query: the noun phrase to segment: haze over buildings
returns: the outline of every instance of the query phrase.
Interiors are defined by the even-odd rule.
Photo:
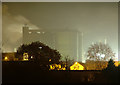
[[[64,58],[68,56],[70,59],[74,59],[76,61],[82,61],[82,33],[76,30],[60,30],[62,29],[56,30],[54,29],[50,30],[44,29],[46,30],[29,30],[29,26],[25,25],[23,28],[23,43],[25,44],[29,44],[36,41],[41,41],[39,42],[43,43],[48,46],[52,48],[53,49],[54,49],[58,50],[63,57],[62,60],[66,59]]]
[[[13,49],[16,48],[20,46],[21,43],[22,45],[22,29],[23,25],[27,23],[29,25],[30,29],[39,30],[39,29],[46,30],[60,30],[58,29],[65,30],[77,30],[83,33],[83,44],[82,46],[84,55],[85,57],[89,46],[94,42],[100,42],[98,41],[105,42],[105,39],[108,44],[109,44],[113,51],[114,52],[116,53],[116,57],[118,57],[118,3],[110,3],[106,2],[100,3],[95,2],[87,3],[80,2],[74,3],[68,3],[70,2],[64,3],[42,3],[44,2],[36,3],[11,3],[5,3],[7,2],[3,3],[3,15],[2,19],[3,25],[2,35],[3,43],[3,51],[7,52],[11,52],[15,50]]]

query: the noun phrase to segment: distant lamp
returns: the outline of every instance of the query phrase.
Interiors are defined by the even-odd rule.
[[[86,61],[84,60],[82,60],[82,63],[86,63]]]
[[[38,47],[41,49],[42,49],[42,47]]]
[[[51,60],[52,59],[49,59],[49,63]]]
[[[32,32],[29,32],[30,35]]]
[[[95,54],[98,56],[100,56],[100,53]]]
[[[101,54],[101,57],[104,58],[105,56],[105,54]]]
[[[31,56],[31,60],[33,57],[34,56]]]
[[[40,32],[36,32],[39,34],[40,34]]]
[[[3,59],[6,61],[8,61],[9,60],[7,56]]]

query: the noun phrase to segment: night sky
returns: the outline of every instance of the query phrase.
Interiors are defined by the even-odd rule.
[[[81,32],[83,33],[83,43],[84,53],[86,53],[88,49],[88,48],[92,43],[93,42],[104,42],[106,38],[107,40],[107,42],[115,53],[116,53],[116,58],[118,54],[118,3],[108,2],[99,3],[95,2],[87,3],[79,2],[75,3],[77,2],[68,3],[70,2],[58,3],[41,3],[43,2],[31,3],[19,3],[13,2],[15,3],[10,2],[12,3],[3,3],[3,14],[2,21],[3,27],[2,31],[3,45],[3,51],[9,52],[13,51],[14,48],[16,48],[22,44],[22,29],[23,25],[27,23],[30,27],[32,29],[77,29]]]

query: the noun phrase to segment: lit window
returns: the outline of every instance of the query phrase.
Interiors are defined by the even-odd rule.
[[[49,59],[49,63],[51,60],[52,59]]]
[[[7,56],[3,59],[6,61],[8,61],[9,60]]]
[[[23,61],[28,61],[28,53],[24,53],[23,56]]]
[[[61,66],[60,64],[52,64],[51,66],[50,64],[50,69],[48,70],[66,70],[66,68]]]
[[[36,32],[39,34],[40,34],[40,32]]]
[[[30,35],[32,32],[29,32]]]

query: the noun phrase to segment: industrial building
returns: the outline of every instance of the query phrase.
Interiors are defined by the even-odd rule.
[[[54,49],[58,50],[63,57],[62,60],[64,60],[64,57],[68,56],[70,59],[74,59],[76,61],[81,61],[82,63],[82,39],[81,35],[82,36],[81,32],[80,32],[76,30],[67,30],[59,29],[57,30],[53,29],[49,30],[51,29],[34,30],[30,30],[28,26],[26,25],[24,26],[23,27],[23,44],[28,44],[32,42],[39,41],[45,44],[53,49]]]

